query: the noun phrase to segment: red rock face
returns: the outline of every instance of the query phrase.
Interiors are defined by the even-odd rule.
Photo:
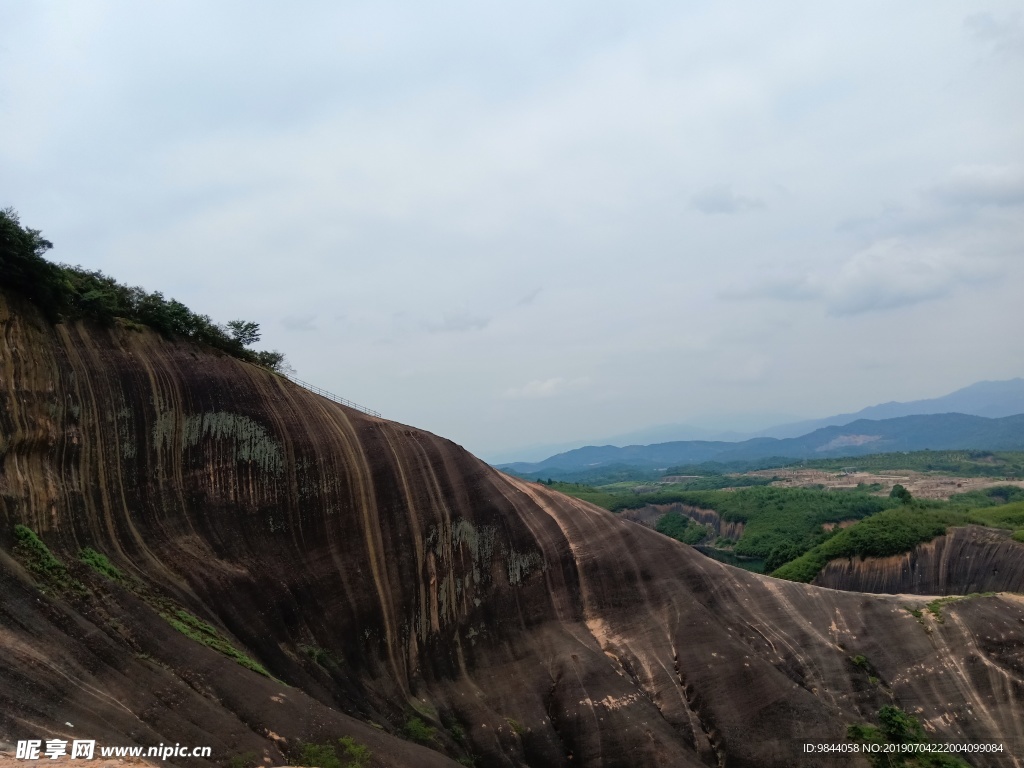
[[[73,730],[113,744],[175,742],[213,745],[216,763],[250,749],[282,763],[297,742],[354,735],[385,765],[450,765],[474,755],[481,766],[858,765],[857,760],[804,758],[803,741],[842,742],[847,724],[869,720],[881,705],[895,702],[917,715],[940,741],[1002,742],[1011,751],[974,759],[975,765],[1019,765],[1008,754],[1024,752],[1024,601],[1007,595],[945,605],[943,622],[911,615],[905,598],[844,593],[755,576],[705,558],[683,545],[579,501],[498,473],[452,443],[429,433],[351,411],[239,361],[123,328],[51,327],[15,300],[0,299],[0,500],[0,741]],[[82,587],[55,587],[31,572],[15,549],[14,525],[35,530]],[[189,612],[276,679],[258,674],[171,627],[178,610]],[[86,546],[104,554],[124,577],[117,583],[76,562]],[[436,729],[427,749],[397,738],[414,715]],[[850,660],[859,654],[871,661],[878,683]]]
[[[835,589],[891,594],[956,595],[997,591],[1024,592],[1024,544],[1013,541],[1009,531],[971,526],[950,528],[948,533],[918,546],[904,554],[881,558],[844,558],[829,562],[814,580],[814,584]]]
[[[738,541],[742,536],[745,529],[745,523],[739,522],[723,521],[718,513],[714,510],[695,507],[678,503],[648,505],[637,509],[623,511],[619,516],[624,519],[628,519],[653,528],[660,517],[669,512],[676,512],[689,517],[700,524],[708,526],[716,537],[720,536]]]

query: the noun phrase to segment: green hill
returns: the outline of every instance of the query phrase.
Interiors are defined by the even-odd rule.
[[[849,557],[884,557],[910,551],[916,546],[946,533],[950,526],[973,524],[1013,530],[1015,540],[1024,541],[1024,501],[1000,506],[969,510],[954,507],[925,509],[912,504],[884,511],[836,533],[829,539],[775,570],[773,576],[795,581],[810,582],[830,560]]]

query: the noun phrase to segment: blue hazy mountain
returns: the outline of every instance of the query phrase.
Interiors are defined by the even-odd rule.
[[[941,397],[905,402],[890,402],[867,407],[856,412],[839,414],[823,418],[795,421],[774,420],[764,414],[745,419],[738,417],[732,419],[733,427],[720,429],[686,424],[664,424],[596,439],[568,441],[558,444],[541,444],[504,451],[492,457],[491,463],[497,466],[525,463],[545,463],[547,459],[574,449],[620,446],[641,446],[677,442],[736,443],[758,437],[787,438],[799,437],[828,426],[843,426],[860,419],[879,420],[914,415],[957,413],[994,418],[1024,413],[1024,377],[1007,380],[978,382]],[[761,427],[750,421],[754,419],[762,425],[775,422],[775,426]]]
[[[783,424],[755,432],[747,437],[759,436],[781,438],[797,437],[827,426],[842,426],[861,419],[881,420],[914,415],[956,413],[994,418],[1024,413],[1024,378],[1015,378],[1011,380],[978,382],[941,397],[905,402],[891,402],[870,406],[853,413],[840,414],[820,419],[807,420]]]
[[[798,437],[784,438],[760,437],[738,442],[716,441],[676,441],[650,445],[614,446],[589,446],[561,453],[539,462],[516,462],[500,466],[519,474],[530,475],[556,470],[569,471],[591,470],[603,467],[620,466],[653,469],[712,461],[722,462],[758,460],[772,457],[801,458],[822,458],[902,451],[968,449],[991,450],[1024,450],[1024,414],[995,418],[956,413],[913,415],[881,420],[860,419],[844,425],[824,427]]]

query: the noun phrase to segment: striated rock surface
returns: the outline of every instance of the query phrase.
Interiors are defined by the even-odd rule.
[[[814,584],[830,588],[873,593],[939,595],[959,595],[982,592],[1024,592],[1024,545],[1013,540],[1009,531],[973,526],[952,528],[944,535],[917,546],[909,552],[884,558],[844,558],[830,561],[814,580]]]
[[[739,541],[745,529],[745,524],[741,522],[723,521],[719,513],[714,510],[696,507],[679,503],[669,503],[667,504],[652,504],[620,513],[620,517],[648,526],[653,527],[664,514],[671,512],[677,512],[688,517],[701,524],[708,526],[716,537],[719,536]]]
[[[437,766],[476,760],[478,766],[864,766],[863,759],[802,756],[803,741],[842,742],[847,724],[870,719],[880,706],[894,702],[921,718],[939,741],[1002,743],[1004,752],[973,757],[973,765],[1021,766],[1024,752],[1024,599],[1007,594],[946,605],[942,621],[908,612],[908,598],[846,593],[760,577],[722,564],[600,509],[496,472],[449,441],[416,429],[348,410],[257,367],[138,331],[46,324],[31,308],[0,294],[0,742],[62,733],[113,744],[209,744],[218,764],[249,750],[284,765],[298,742],[352,736],[372,748],[376,765]],[[18,523],[36,531],[81,586],[46,583],[14,545]],[[271,674],[263,676],[172,627],[171,620],[191,614]],[[76,561],[86,546],[105,555],[123,576],[112,581]],[[425,748],[399,738],[415,716],[436,729]],[[875,680],[850,660],[859,654],[870,660]]]

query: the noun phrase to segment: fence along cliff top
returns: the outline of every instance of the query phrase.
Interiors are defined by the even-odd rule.
[[[292,382],[314,393],[324,397],[342,405],[359,411],[368,415],[380,418],[382,417],[380,413],[343,398],[312,384],[304,381],[292,375],[285,373],[284,376]]]

